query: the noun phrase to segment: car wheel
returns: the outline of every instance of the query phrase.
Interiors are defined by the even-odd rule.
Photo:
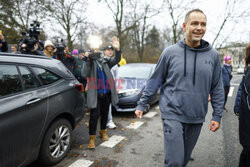
[[[47,131],[42,142],[40,151],[39,160],[40,163],[48,165],[52,165],[57,163],[63,159],[66,155],[70,148],[71,142],[72,127],[68,120],[62,119],[58,119],[53,123]]]

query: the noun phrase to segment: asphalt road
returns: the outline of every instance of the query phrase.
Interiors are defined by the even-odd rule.
[[[155,114],[152,118],[144,117],[140,120],[135,117],[134,113],[115,113],[113,117],[114,121],[117,125],[116,129],[107,131],[109,135],[114,141],[113,143],[108,143],[104,144],[99,137],[97,137],[96,146],[97,146],[95,150],[88,150],[87,146],[88,142],[88,124],[89,114],[87,113],[85,117],[75,130],[73,134],[73,143],[70,152],[65,159],[54,167],[136,167],[162,167],[164,158],[162,125],[158,104],[152,106],[149,113]],[[206,118],[206,122],[203,125],[202,131],[196,146],[193,152],[194,160],[189,162],[188,167],[235,167],[238,165],[239,157],[242,148],[239,143],[238,134],[238,118],[233,113],[234,102],[239,83],[241,79],[242,75],[233,75],[231,93],[226,106],[229,112],[224,112],[221,124],[221,128],[216,132],[211,132],[208,128],[211,119],[212,111],[211,105],[209,105],[209,110]],[[40,167],[38,164],[34,163],[29,167]],[[115,143],[115,141],[118,141],[112,148],[111,145]],[[139,128],[135,128],[138,124]]]

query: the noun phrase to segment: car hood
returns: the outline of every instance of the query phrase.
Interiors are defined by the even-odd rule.
[[[123,78],[119,78],[118,82],[116,84],[118,90],[119,88],[119,92],[122,91],[122,92],[130,90],[140,90],[144,88],[147,82],[147,79],[135,78],[129,78],[125,77]]]

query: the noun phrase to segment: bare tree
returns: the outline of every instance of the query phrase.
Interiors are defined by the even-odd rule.
[[[1,0],[0,3],[0,11],[1,9],[0,15],[1,29],[4,29],[8,38],[9,41],[15,43],[21,38],[21,32],[22,32],[26,31],[29,27],[30,23],[35,20],[41,23],[44,19],[44,11],[40,10],[40,7],[42,3],[43,5],[43,0]]]
[[[228,21],[232,21],[236,22],[240,19],[244,19],[245,17],[249,17],[249,5],[248,7],[244,9],[243,0],[227,0],[225,10],[224,17],[221,24],[220,25],[219,30],[218,30],[214,39],[212,43],[212,47],[220,36],[225,26]],[[224,42],[229,36],[228,36],[222,41]],[[222,44],[217,44],[221,47]],[[241,9],[240,11],[239,13],[239,9]],[[233,30],[235,26],[234,26],[232,30]]]
[[[179,30],[182,30],[181,26],[179,26],[179,22],[182,20],[184,20],[184,15],[183,11],[186,11],[190,9],[195,2],[197,2],[197,0],[186,1],[180,0],[165,0],[165,1],[167,5],[168,10],[167,10],[172,22],[172,28],[171,26],[173,37],[173,43],[171,44],[177,43],[178,40],[182,34],[182,31]]]
[[[152,1],[147,1],[139,3],[137,1],[133,4],[131,4],[134,10],[133,13],[133,20],[136,26],[132,29],[134,35],[133,38],[133,43],[135,44],[138,56],[139,56],[139,61],[142,62],[143,60],[145,48],[145,37],[147,33],[148,27],[150,26],[148,23],[148,19],[149,19],[155,16],[161,12],[162,8],[163,5],[158,5],[161,7],[157,8],[153,8],[151,4],[152,4]]]
[[[116,25],[117,35],[120,40],[120,44],[122,49],[124,46],[124,41],[126,40],[126,36],[128,35],[130,30],[134,28],[136,26],[136,22],[142,18],[138,18],[138,20],[131,21],[131,14],[130,9],[132,8],[131,3],[132,0],[103,0],[105,4],[106,4],[108,8],[111,12]],[[99,0],[100,3],[102,0]]]
[[[48,10],[50,14],[48,15],[52,18],[50,21],[51,23],[54,19],[56,23],[57,22],[67,35],[67,40],[69,49],[72,50],[73,48],[73,44],[76,39],[76,37],[79,33],[79,27],[86,22],[86,15],[84,15],[83,11],[85,11],[87,6],[87,2],[84,0],[57,0],[51,1],[47,0],[45,5],[44,8]]]

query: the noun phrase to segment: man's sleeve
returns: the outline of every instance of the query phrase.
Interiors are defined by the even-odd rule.
[[[220,122],[222,115],[223,111],[224,99],[224,91],[222,79],[222,71],[219,58],[219,55],[217,55],[215,67],[213,72],[212,83],[210,91],[211,99],[211,103],[213,108],[212,119],[213,120],[217,122]]]
[[[108,65],[109,65],[110,69],[115,65],[119,63],[121,59],[121,50],[119,51],[115,50],[114,52],[114,56],[110,58]]]
[[[239,114],[240,103],[241,99],[242,91],[242,80],[241,82],[238,89],[235,101],[234,110],[234,112],[236,115]]]
[[[158,62],[154,72],[153,74],[147,82],[147,83],[144,90],[143,89],[142,95],[139,101],[138,100],[138,105],[136,109],[143,111],[146,111],[147,107],[149,104],[149,102],[152,97],[157,91],[164,81],[166,77],[167,73],[167,58],[166,51],[164,51],[161,55]]]
[[[244,83],[244,89],[246,90],[244,90],[247,94],[246,100],[248,108],[249,111],[250,109],[250,94],[249,96],[250,90],[250,69],[248,66],[248,69],[247,69],[245,78]]]

